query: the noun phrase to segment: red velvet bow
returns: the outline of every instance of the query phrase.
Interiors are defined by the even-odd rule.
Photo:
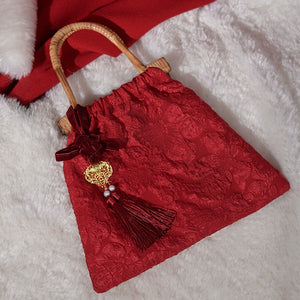
[[[107,147],[107,143],[103,143],[100,137],[100,133],[89,133],[90,122],[90,118],[88,112],[86,108],[79,105],[78,104],[74,110],[71,106],[68,110],[66,114],[76,134],[75,141],[67,147],[56,152],[55,156],[57,161],[69,160],[78,155],[81,154],[87,157],[90,163],[97,163],[100,159],[101,155],[106,147]]]

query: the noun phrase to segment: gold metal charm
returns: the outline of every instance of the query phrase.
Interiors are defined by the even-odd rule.
[[[90,165],[84,172],[85,178],[89,183],[95,184],[101,187],[106,190],[107,189],[107,185],[111,184],[110,183],[109,179],[113,173],[113,171],[112,167],[109,163],[104,161],[100,161],[98,164],[94,165]]]

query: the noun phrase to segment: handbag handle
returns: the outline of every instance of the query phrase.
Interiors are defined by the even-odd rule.
[[[165,73],[169,73],[171,69],[165,58],[161,58],[149,64],[145,65],[129,50],[122,39],[112,30],[104,25],[96,23],[88,22],[77,22],[65,26],[58,30],[52,38],[50,44],[50,58],[54,69],[68,97],[71,106],[75,108],[77,104],[75,97],[71,88],[67,80],[63,70],[61,62],[60,55],[61,48],[65,40],[70,36],[77,31],[82,30],[91,30],[99,33],[104,36],[108,39],[120,50],[124,53],[131,62],[136,69],[140,73],[144,72],[147,68],[151,67],[155,67],[159,68],[165,72]],[[68,135],[71,129],[71,125],[65,115],[58,123],[63,133]]]
[[[120,50],[124,53],[131,62],[136,69],[140,73],[144,72],[150,65],[154,67],[153,63],[145,66],[127,47],[122,39],[112,30],[104,25],[88,22],[79,22],[77,23],[73,23],[65,26],[56,32],[56,33],[51,40],[50,47],[50,56],[53,68],[55,71],[69,99],[70,104],[74,109],[77,104],[76,100],[64,73],[61,62],[60,55],[60,51],[63,44],[66,39],[70,36],[77,31],[82,30],[91,30],[99,33],[104,36],[108,39]],[[163,66],[165,72],[170,72],[170,66],[167,71],[165,66]],[[159,63],[162,65],[162,62]]]

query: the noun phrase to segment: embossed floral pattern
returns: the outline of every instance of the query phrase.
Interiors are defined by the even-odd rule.
[[[218,230],[256,211],[289,189],[289,184],[279,173],[236,133],[204,102],[191,90],[169,77],[158,69],[151,68],[109,95],[87,107],[91,120],[90,131],[97,130],[102,133],[103,138],[118,140],[124,144],[119,150],[105,150],[102,159],[110,162],[114,169],[113,182],[117,182],[124,192],[144,199],[159,206],[171,208],[177,211],[177,216],[169,232],[145,251],[139,250],[122,229],[112,211],[107,208],[97,187],[84,181],[83,173],[88,164],[81,155],[64,163],[65,176],[78,225],[92,282],[96,291],[102,292],[146,270],[179,252]],[[74,132],[68,138],[68,145],[74,141]]]

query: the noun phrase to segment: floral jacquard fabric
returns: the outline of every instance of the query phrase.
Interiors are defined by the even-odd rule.
[[[95,291],[103,292],[135,276],[183,250],[209,235],[234,222],[258,210],[288,190],[289,182],[246,142],[202,100],[191,90],[156,68],[149,69],[107,96],[96,101],[87,108],[91,120],[90,132],[100,132],[104,139],[119,141],[121,146],[118,150],[106,149],[103,153],[101,160],[110,162],[114,170],[111,179],[122,191],[143,199],[153,204],[175,210],[178,214],[169,232],[144,251],[139,250],[125,232],[114,214],[103,201],[102,191],[96,186],[86,182],[83,173],[89,164],[81,154],[64,163],[64,171],[84,250],[87,264]],[[73,130],[68,139],[68,145],[72,144],[76,138]]]

